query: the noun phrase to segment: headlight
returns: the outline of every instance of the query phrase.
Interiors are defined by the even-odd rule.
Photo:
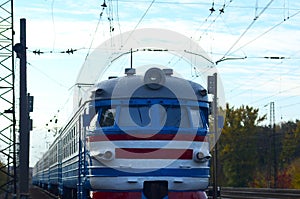
[[[161,69],[157,68],[149,68],[151,69],[147,70],[144,76],[144,84],[148,86],[150,88],[155,90],[160,88],[164,85],[165,81],[165,75],[163,71]]]
[[[108,161],[113,160],[115,155],[113,151],[111,150],[105,150],[105,151],[97,153],[98,152],[91,152],[91,157],[98,160],[99,161]]]
[[[107,160],[111,160],[112,159],[114,155],[112,151],[105,151],[103,155],[103,158]]]
[[[209,160],[210,160],[211,156],[210,154],[204,154],[203,152],[199,151],[198,152],[194,152],[194,161],[199,162],[205,162]]]

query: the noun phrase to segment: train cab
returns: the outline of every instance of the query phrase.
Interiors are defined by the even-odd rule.
[[[209,152],[209,144],[206,138],[208,131],[208,109],[209,105],[206,90],[199,84],[173,76],[170,70],[162,70],[158,68],[150,68],[143,76],[135,75],[132,69],[127,70],[127,76],[108,80],[97,84],[93,90],[87,113],[88,121],[86,127],[86,147],[88,154],[87,178],[92,198],[119,198],[120,194],[125,198],[145,198],[149,199],[159,197],[155,193],[162,196],[158,198],[168,198],[172,199],[183,198],[206,198],[204,190],[208,187],[209,171],[209,160],[211,156]]]

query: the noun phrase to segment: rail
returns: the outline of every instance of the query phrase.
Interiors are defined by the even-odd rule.
[[[221,188],[221,198],[224,199],[259,199],[263,198],[272,199],[299,199],[300,197],[300,190],[292,189],[281,189],[261,188],[238,188],[225,187]]]
[[[56,196],[53,194],[39,187],[35,186],[31,186],[30,189],[30,197],[28,198],[33,199],[58,199],[58,196]]]

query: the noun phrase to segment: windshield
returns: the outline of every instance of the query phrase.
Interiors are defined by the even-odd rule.
[[[126,127],[156,127],[179,128],[202,128],[204,127],[200,109],[197,107],[166,105],[155,104],[153,105],[143,105],[127,106],[105,107],[99,108],[97,112],[92,116],[90,123],[89,129],[92,130],[103,127],[111,127],[116,125]]]
[[[158,105],[147,106],[143,106],[121,107],[120,110],[118,125],[121,126],[138,126],[142,127],[149,126],[159,126],[181,128],[187,128],[194,127],[199,128],[203,127],[202,119],[200,115],[199,109],[189,109],[186,107],[174,106],[164,106],[157,104]],[[191,114],[189,116],[189,111],[190,110]]]

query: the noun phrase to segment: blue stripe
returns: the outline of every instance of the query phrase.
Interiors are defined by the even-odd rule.
[[[107,177],[129,176],[153,176],[151,177],[158,176],[163,176],[184,177],[195,177],[206,178],[210,177],[209,174],[209,169],[207,166],[206,168],[202,168],[184,169],[170,169],[164,168],[166,169],[160,169],[148,172],[144,169],[132,169],[132,170],[137,172],[126,172],[118,170],[111,168],[90,168],[90,176]],[[142,171],[144,170],[145,172]]]
[[[96,100],[94,105],[97,106],[108,106],[124,104],[128,105],[128,101],[129,103],[129,105],[137,105],[135,104],[144,105],[151,105],[156,104],[167,105],[171,105],[196,106],[208,108],[209,107],[208,102],[204,101],[198,101],[182,99],[176,99],[158,98],[154,98],[152,99],[146,98],[139,99],[141,98],[136,98],[134,99],[127,99],[121,100],[123,99],[117,100]]]
[[[206,136],[208,132],[208,130],[203,128],[204,129],[192,129],[192,134],[191,132],[191,128],[189,128],[185,130],[180,130],[177,128],[172,128],[174,127],[167,128],[165,127],[159,132],[155,134],[171,134],[175,135],[180,134],[184,134],[194,136]],[[119,127],[115,126],[116,127],[104,128],[100,129],[100,128],[93,131],[93,134],[90,134],[87,136],[92,135],[97,135],[97,133],[101,134],[112,135],[117,134],[119,135],[128,134],[120,129]],[[133,127],[135,128],[131,127],[125,128],[127,127],[122,127],[123,130],[127,129],[130,130],[131,133],[140,133],[142,129],[144,134],[148,132],[152,134],[155,129],[149,129],[151,128],[144,129]],[[195,132],[196,130],[197,132],[197,133]]]

